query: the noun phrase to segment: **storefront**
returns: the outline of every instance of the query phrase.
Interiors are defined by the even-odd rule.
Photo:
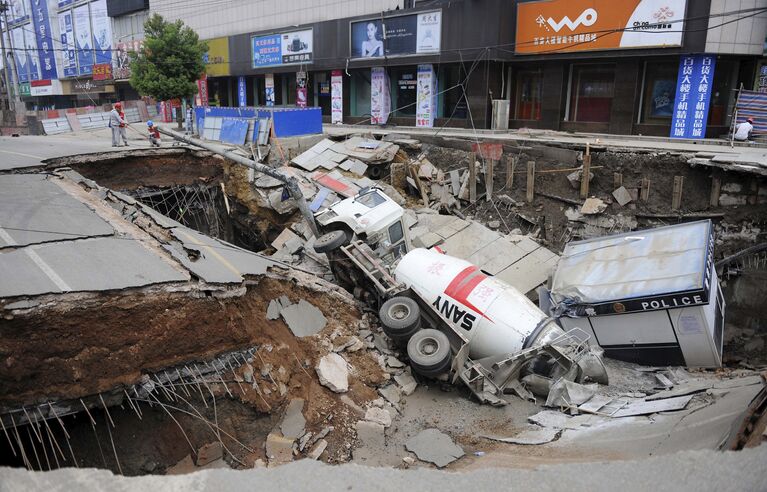
[[[670,136],[682,58],[689,53],[705,53],[710,2],[688,2],[684,0],[635,0],[618,4],[605,0],[555,0],[547,2],[525,2],[517,4],[515,46],[514,55],[508,57],[510,68],[507,77],[511,82],[509,128],[526,127],[585,132]],[[742,82],[749,87],[756,69],[755,56],[715,55],[715,69],[707,93],[706,137],[718,137],[728,131],[736,90]]]

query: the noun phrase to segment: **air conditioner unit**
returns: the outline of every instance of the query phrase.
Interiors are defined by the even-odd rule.
[[[508,130],[510,101],[505,99],[494,99],[492,102],[492,116],[491,129],[496,130]]]

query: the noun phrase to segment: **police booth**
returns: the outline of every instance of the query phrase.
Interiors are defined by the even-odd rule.
[[[714,235],[711,220],[705,220],[567,243],[550,284],[550,290],[545,290],[547,308],[565,330],[578,327],[590,335],[589,343],[601,346],[609,358],[649,365],[684,365],[690,367],[721,367],[725,303],[714,267]]]

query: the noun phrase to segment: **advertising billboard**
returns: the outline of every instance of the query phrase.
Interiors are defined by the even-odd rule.
[[[416,127],[433,127],[435,114],[437,107],[437,80],[433,65],[429,64],[427,65],[418,65],[417,78],[417,88]]]
[[[41,78],[45,80],[58,79],[54,45],[52,37],[53,33],[51,29],[50,18],[47,0],[30,0],[31,15],[33,23],[37,46],[41,74]]]
[[[75,42],[77,54],[78,74],[83,75],[90,75],[92,72],[93,58],[93,40],[90,26],[89,9],[87,4],[73,9],[75,32]]]
[[[98,0],[90,4],[91,12],[91,20],[93,31],[93,44],[95,55],[95,64],[112,64],[112,51],[111,47],[112,37],[111,23],[107,13],[107,9],[106,0]]]
[[[27,5],[27,0],[10,0],[10,2],[7,2],[9,8],[8,15],[9,23],[12,24],[22,22],[28,19]]]
[[[286,65],[313,63],[313,29],[302,30],[261,36],[255,36],[251,38],[252,58],[252,67],[257,68]]]
[[[331,76],[331,123],[336,124],[342,123],[343,117],[343,76],[341,70],[333,70]]]
[[[373,67],[371,70],[371,124],[376,124],[383,125],[387,123],[391,108],[390,83],[388,75],[384,67]]]
[[[415,14],[390,17],[383,19],[371,19],[351,23],[351,58],[372,58],[388,56],[402,56],[422,54],[439,53],[441,46],[441,11],[432,11]]]
[[[18,80],[20,82],[29,82],[29,75],[28,60],[25,49],[25,44],[23,28],[19,27],[11,30],[12,46],[15,58]]]
[[[63,73],[64,77],[72,77],[77,75],[76,56],[74,37],[73,15],[71,10],[67,10],[59,13],[59,22],[60,36],[62,55]]]
[[[40,62],[39,55],[36,43],[35,33],[29,30],[28,26],[24,26],[19,29],[22,29],[24,33],[24,48],[26,55],[29,74],[29,80],[40,80],[41,76],[40,69]]]
[[[114,50],[113,67],[112,71],[114,79],[119,80],[129,79],[131,74],[130,69],[130,52],[136,52],[140,51],[144,41],[138,40],[117,43]]]
[[[226,76],[230,75],[229,37],[220,37],[212,39],[206,41],[208,48],[203,60],[206,65],[206,74],[211,77]]]
[[[650,47],[681,47],[685,14],[686,0],[544,0],[517,4],[517,25],[515,51],[520,54],[569,52]]]
[[[709,108],[710,98],[712,90],[716,59],[716,55],[690,55],[680,57],[679,68],[670,134],[670,138],[701,139],[705,137]]]

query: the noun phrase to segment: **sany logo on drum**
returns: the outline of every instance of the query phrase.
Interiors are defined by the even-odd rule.
[[[481,282],[488,277],[475,266],[469,266],[456,275],[456,276],[445,289],[444,294],[459,303],[483,317],[490,320],[485,314],[468,300],[468,297]],[[473,325],[476,320],[476,316],[467,310],[462,309],[457,305],[451,303],[449,299],[438,296],[433,305],[441,314],[454,323],[460,323],[461,328],[468,330],[472,329]]]
[[[587,26],[591,26],[597,21],[598,15],[596,10],[592,8],[585,9],[573,22],[566,14],[560,21],[555,21],[551,16],[547,19],[540,15],[535,19],[539,27],[545,27],[547,31],[550,31],[549,26],[556,32],[558,32],[566,25],[571,31],[575,31],[580,25]]]

